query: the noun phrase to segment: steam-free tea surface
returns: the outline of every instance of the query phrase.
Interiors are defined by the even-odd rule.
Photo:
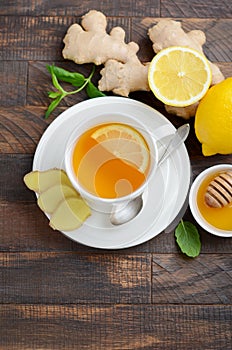
[[[138,132],[133,128],[123,124],[107,124],[93,127],[82,134],[76,143],[73,154],[73,166],[78,182],[88,191],[93,194],[103,198],[113,198],[125,196],[131,193],[140,187],[145,181],[149,163],[149,149],[143,137],[139,133],[142,145],[129,138],[122,134],[121,130],[129,130],[137,136]],[[135,152],[141,159],[140,150],[141,146],[143,154],[146,151],[148,160],[145,172],[141,172],[134,160]],[[99,141],[100,135],[96,141],[95,136],[103,128],[105,136],[106,130],[110,130],[108,138]]]

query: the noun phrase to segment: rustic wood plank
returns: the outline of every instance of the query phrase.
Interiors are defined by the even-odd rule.
[[[197,259],[185,258],[176,259],[178,258],[171,254],[160,255],[156,254],[153,258],[152,272],[153,276],[152,291],[152,297],[153,303],[172,303],[183,304],[187,303],[196,304],[231,304],[232,300],[232,275],[231,254],[218,254],[200,255]]]
[[[150,305],[99,305],[94,306],[90,305],[0,305],[1,332],[0,345],[2,350],[17,349],[47,349],[66,350],[77,349],[100,350],[104,349],[117,350],[171,350],[175,349],[182,350],[204,349],[211,350],[231,350],[231,332],[232,310],[231,306],[173,305],[162,305],[158,306]]]
[[[34,253],[0,253],[0,280],[5,282],[2,286],[2,292],[0,296],[0,303],[68,303],[132,303],[141,304],[150,302],[151,294],[151,254],[124,255],[104,254],[79,255],[75,253]]]
[[[107,0],[98,3],[94,0],[89,0],[83,2],[72,0],[62,2],[58,0],[49,1],[43,0],[38,1],[34,0],[19,0],[17,2],[10,2],[6,0],[2,0],[1,3],[0,15],[12,15],[45,16],[81,16],[90,10],[95,9],[104,12],[108,16],[138,16],[147,15],[158,16],[160,13],[160,2],[157,0],[147,0],[142,2],[138,2],[117,0]]]
[[[222,62],[217,62],[218,67],[219,67],[223,74],[224,74],[225,78],[230,77],[232,76],[232,66],[231,62],[221,63]]]
[[[54,252],[29,252],[25,253],[0,253],[0,278],[4,282],[0,299],[0,303],[116,303],[150,303],[151,291],[151,260],[151,255],[147,253],[116,254],[112,253],[85,254]],[[182,255],[172,254],[157,254],[152,255],[152,303],[157,304],[231,304],[232,294],[231,254],[203,254],[196,259],[184,259]],[[90,288],[91,283],[94,283],[94,288]]]
[[[27,76],[27,62],[14,62],[0,61],[0,106],[11,106],[17,104],[24,105],[26,100]]]
[[[13,153],[23,154],[21,153],[33,154],[38,143],[43,133],[48,126],[63,109],[58,108],[48,120],[45,120],[44,117],[46,109],[45,107],[40,108],[36,107],[22,107],[14,106],[9,108],[5,107],[0,109],[0,124],[1,128],[0,141],[0,153]]]
[[[42,213],[36,204],[36,199],[33,195],[34,204],[16,203],[6,203],[0,204],[0,250],[3,251],[77,251],[87,251],[91,250],[68,239],[64,235],[57,231],[53,231],[49,226],[47,217]]]
[[[213,62],[231,62],[232,52],[232,40],[231,36],[232,28],[232,19],[197,19],[177,18],[174,20],[180,21],[183,28],[186,32],[197,29],[204,31],[206,36],[206,42],[204,46],[204,51],[207,57]],[[142,18],[138,18],[132,19],[132,40],[138,43],[140,47],[139,56],[141,60],[145,62],[151,60],[154,55],[152,48],[152,44],[147,35],[148,28],[149,28],[156,24],[159,18],[144,17]],[[230,71],[230,75],[232,74],[231,67]]]
[[[15,16],[0,16],[0,25],[1,29],[0,36],[1,47],[0,48],[0,56],[2,60],[39,60],[43,61],[45,60],[50,61],[62,60],[63,39],[66,33],[68,28],[71,24],[80,22],[80,18],[76,17],[49,17],[41,16],[37,17]],[[130,41],[130,19],[121,17],[117,18],[109,18],[108,25],[109,30],[115,26],[122,26],[126,33],[126,40]]]
[[[193,2],[190,0],[177,0],[173,1],[165,0],[161,0],[161,17],[193,17],[204,18],[204,17],[208,18],[213,17],[220,18],[224,17],[225,18],[232,18],[232,5],[231,1],[223,0],[219,2],[216,0],[210,0]]]
[[[32,161],[32,157],[25,157],[21,155],[17,155],[17,157],[13,155],[9,155],[3,156],[0,154],[1,173],[2,175],[0,178],[0,196],[1,202],[13,202],[17,203],[19,200],[19,203],[25,201],[32,201],[32,192],[28,190],[23,182],[23,177],[27,172],[31,171]],[[22,170],[23,168],[28,170]]]
[[[33,203],[25,203],[21,202],[15,203],[0,203],[0,251],[18,251],[22,252],[25,251],[29,252],[36,251],[60,251],[91,252],[103,254],[104,250],[98,250],[83,246],[70,240],[61,233],[57,231],[53,231],[48,224],[48,220],[37,206],[35,196],[30,192]],[[186,256],[181,254],[180,250],[175,241],[174,231],[167,233],[162,232],[157,236],[149,241],[138,246],[123,250],[115,250],[114,253],[118,254],[143,253],[148,252],[157,254],[174,253],[179,253],[184,260]],[[232,240],[214,236],[206,232],[197,225],[194,219],[188,210],[184,216],[184,220],[188,220],[196,225],[200,234],[202,245],[201,254],[208,253],[214,253],[223,254],[230,253],[232,248]],[[104,251],[108,254],[110,251]]]
[[[46,59],[62,59],[61,52],[63,46],[62,41],[68,27],[75,22],[75,17],[65,17],[61,18],[55,17],[45,17],[7,16],[0,16],[0,24],[1,28],[0,37],[1,46],[0,53],[0,57],[4,60],[25,60],[32,59],[30,60],[39,59],[43,60]]]
[[[69,239],[58,231],[54,231],[49,227],[47,218],[40,210],[36,204],[35,196],[33,197],[34,204],[26,203],[0,203],[0,251],[22,251],[32,252],[35,251],[57,251],[68,252],[72,251],[79,252],[91,252],[103,254],[104,250],[98,250],[77,243]],[[136,252],[149,252],[149,242],[142,245],[125,250],[128,253],[133,252],[133,254]],[[165,243],[159,244],[159,238],[154,245],[156,250],[165,251],[169,245],[166,238]],[[123,250],[118,250],[114,252],[119,254]],[[104,251],[107,253],[110,251]]]

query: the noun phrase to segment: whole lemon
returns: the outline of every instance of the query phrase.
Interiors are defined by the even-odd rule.
[[[200,102],[196,112],[195,121],[195,132],[198,139],[202,144],[202,151],[203,155],[208,156],[218,153],[223,154],[228,154],[232,153],[232,77],[230,77],[210,88]]]

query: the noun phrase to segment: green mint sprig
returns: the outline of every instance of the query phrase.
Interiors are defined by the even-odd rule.
[[[75,72],[70,72],[62,68],[58,67],[54,65],[48,65],[46,66],[51,76],[53,85],[57,91],[52,91],[48,93],[49,98],[53,99],[48,108],[45,114],[45,119],[47,119],[50,115],[60,103],[62,99],[69,95],[72,95],[78,93],[86,87],[86,92],[89,98],[101,97],[106,95],[99,90],[92,82],[91,80],[94,74],[95,70],[95,65],[93,68],[89,76],[86,78],[82,74]],[[68,91],[64,90],[62,86],[60,85],[59,81],[70,83],[73,86],[78,88],[72,91]]]
[[[176,241],[180,248],[182,252],[183,253],[190,257],[196,257],[200,254],[201,248],[201,243],[199,234],[197,228],[191,223],[190,222],[181,220],[175,231],[175,233]]]

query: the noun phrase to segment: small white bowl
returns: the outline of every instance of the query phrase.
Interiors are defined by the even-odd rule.
[[[192,185],[190,190],[189,197],[189,203],[190,209],[195,219],[200,226],[208,232],[214,235],[222,237],[232,237],[232,231],[223,230],[215,227],[207,222],[201,214],[198,208],[197,203],[197,194],[200,186],[203,180],[207,177],[213,174],[224,170],[228,170],[228,169],[232,170],[232,165],[230,164],[219,164],[206,169],[197,176]]]

